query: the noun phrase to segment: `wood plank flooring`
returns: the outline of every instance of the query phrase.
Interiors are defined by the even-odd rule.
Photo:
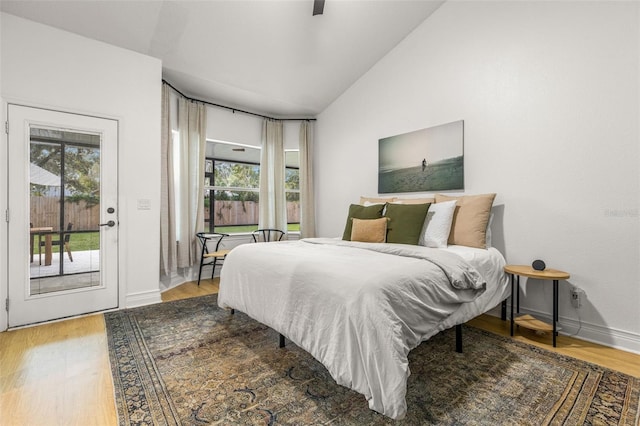
[[[541,347],[551,351],[592,363],[628,374],[635,377],[640,377],[640,355],[582,340],[578,338],[560,335],[557,338],[557,347],[553,349],[551,341],[551,333],[540,335],[531,330],[519,326],[514,333],[513,339]],[[509,322],[490,315],[482,315],[468,322],[468,324],[503,336],[510,336]]]
[[[116,425],[117,421],[103,314],[98,314],[0,333],[0,425]]]
[[[103,314],[98,314],[0,333],[0,426],[36,425],[40,426],[59,425],[116,425],[117,421]],[[558,337],[558,348],[551,348],[549,336],[539,336],[521,328],[514,338],[571,356],[640,377],[640,355],[630,353],[564,336]],[[214,293],[218,291],[218,279],[202,281],[199,287],[194,282],[186,283],[162,294],[162,301],[168,301]],[[503,335],[509,336],[509,324],[486,314],[469,322],[474,326]]]

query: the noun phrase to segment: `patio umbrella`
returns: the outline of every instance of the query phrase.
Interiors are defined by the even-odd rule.
[[[30,163],[30,183],[35,184],[47,186],[61,186],[61,181],[60,177],[36,165],[37,164]]]

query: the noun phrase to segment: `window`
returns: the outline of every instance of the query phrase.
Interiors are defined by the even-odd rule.
[[[285,187],[288,230],[290,232],[300,232],[300,193],[299,170],[299,150],[285,150],[285,163],[286,167],[285,172]]]
[[[211,231],[228,233],[249,232],[255,229],[258,223],[259,201],[259,164],[238,162],[209,158],[205,161],[210,162],[212,173],[205,173],[205,185],[209,184],[205,189],[205,228]]]
[[[208,140],[207,145],[207,153],[205,163],[205,229],[210,232],[236,233],[251,232],[258,227],[259,211],[260,147]],[[300,215],[299,190],[298,150],[286,150],[285,155],[286,166],[285,175],[285,185],[287,208],[288,232],[299,232],[299,219]]]
[[[205,164],[205,229],[211,232],[238,233],[251,231],[257,228],[259,207],[259,176],[260,148],[255,146],[236,144],[220,141],[207,141],[207,150]]]

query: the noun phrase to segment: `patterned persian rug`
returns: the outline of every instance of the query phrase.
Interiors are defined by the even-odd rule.
[[[464,354],[454,352],[455,338],[453,330],[441,333],[410,352],[410,375],[407,394],[408,414],[403,421],[394,421],[370,410],[364,396],[336,384],[324,367],[306,352],[287,341],[287,348],[278,349],[278,333],[238,312],[234,315],[217,307],[217,296],[213,295],[142,307],[105,314],[116,400],[120,424],[161,425],[270,425],[275,424],[320,425],[328,424],[343,425],[532,425],[563,424],[638,425],[640,379],[567,357],[466,326],[463,333]]]

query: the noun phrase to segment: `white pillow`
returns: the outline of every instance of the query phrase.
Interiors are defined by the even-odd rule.
[[[451,227],[456,204],[456,200],[452,200],[438,203],[432,203],[429,208],[427,213],[419,241],[419,245],[436,248],[447,247],[447,243]]]

